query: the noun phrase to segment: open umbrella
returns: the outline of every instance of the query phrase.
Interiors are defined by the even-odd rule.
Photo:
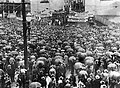
[[[22,60],[24,57],[20,55],[18,55],[18,57],[17,55],[15,59],[18,60]]]
[[[90,51],[86,51],[87,56],[92,56],[94,54]]]
[[[41,84],[38,82],[32,82],[29,86],[29,88],[41,88]]]
[[[109,77],[115,79],[119,79],[120,77],[120,73],[116,71],[112,71],[109,73]]]
[[[0,75],[3,75],[4,73],[4,72],[1,68],[0,70]]]
[[[5,45],[5,49],[11,49],[13,47],[11,45],[7,45],[6,47]]]
[[[112,63],[108,65],[108,69],[111,70],[116,70],[117,66],[116,64]]]
[[[1,42],[2,44],[6,44],[8,42],[6,40],[2,40]]]
[[[86,65],[90,66],[94,64],[94,61],[92,60],[87,59],[89,60],[85,60],[85,65]]]
[[[78,33],[77,38],[79,38],[83,37],[80,33],[79,35]]]
[[[120,45],[120,41],[118,41],[114,42],[118,45]]]
[[[12,51],[11,50],[10,55],[18,55],[18,52],[16,51]]]
[[[1,24],[0,29],[4,29],[6,28],[2,25]]]
[[[47,51],[44,49],[42,49],[38,52],[41,53],[45,53]]]
[[[35,61],[36,57],[34,55],[30,56],[31,61],[33,58]]]
[[[113,41],[112,40],[108,40],[107,39],[106,44],[111,44]]]
[[[73,52],[74,50],[71,48],[69,48],[65,51],[69,52]]]
[[[83,52],[84,54],[85,50],[86,49],[81,48],[80,49],[79,47],[78,52]]]
[[[69,61],[76,61],[76,58],[73,56],[72,55],[69,59]]]
[[[85,57],[85,61],[88,60],[94,61],[94,58],[90,56],[86,56],[88,57]]]
[[[54,54],[57,56],[61,56],[61,53],[58,52]]]
[[[65,47],[66,50],[70,48],[70,49],[72,48],[68,45],[66,46]]]
[[[58,64],[59,63],[63,63],[63,60],[61,59],[55,59],[55,63]]]
[[[104,49],[104,47],[102,46],[96,47],[97,50],[103,51]]]
[[[36,60],[39,61],[46,61],[46,58],[44,57],[40,57]]]
[[[55,56],[54,59],[56,60],[57,59],[61,59],[62,61],[63,57],[61,56]]]
[[[113,52],[107,51],[106,54],[108,56],[110,56],[114,54]]]
[[[19,61],[19,66],[25,67],[24,66],[24,60],[20,60],[22,61]]]
[[[21,69],[20,72],[25,74],[27,70],[25,69]]]
[[[4,35],[5,33],[4,32],[0,32],[0,35]]]
[[[87,71],[83,70],[82,69],[79,73],[79,75],[88,75]]]
[[[74,65],[74,67],[77,71],[77,69],[81,69],[84,68],[84,64],[80,62],[76,62]]]
[[[37,61],[36,64],[36,66],[40,68],[44,66],[45,65],[44,61]]]

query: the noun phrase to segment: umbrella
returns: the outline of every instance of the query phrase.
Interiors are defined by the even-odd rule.
[[[16,60],[22,60],[24,57],[20,55],[18,55],[17,57],[16,55]]]
[[[88,40],[92,41],[96,40],[92,37]]]
[[[113,51],[117,51],[117,47],[111,47],[112,52]]]
[[[81,48],[80,49],[79,47],[78,52],[83,52],[84,54],[85,50],[86,49]]]
[[[5,45],[5,49],[11,49],[13,47],[11,45],[7,45],[6,47]]]
[[[76,62],[74,65],[75,70],[76,69],[79,69],[84,68],[84,64],[83,64],[80,62]]]
[[[116,71],[112,71],[109,73],[109,77],[115,79],[116,79],[120,78],[120,73]]]
[[[32,82],[29,86],[29,88],[41,88],[41,84],[38,82]]]
[[[56,56],[60,56],[62,54],[60,53],[55,53]]]
[[[80,33],[79,35],[78,33],[77,38],[79,38],[83,37]]]
[[[92,60],[85,60],[85,65],[86,65],[90,66],[94,64],[94,61]]]
[[[112,42],[112,40],[107,40],[106,42],[107,44],[111,44]]]
[[[86,51],[87,56],[92,56],[94,54],[90,51]]]
[[[2,25],[1,24],[0,29],[4,29],[6,28]]]
[[[88,75],[87,71],[83,70],[82,69],[79,73],[79,75]]]
[[[39,67],[43,67],[45,65],[44,61],[37,61],[36,66]]]
[[[17,51],[14,51],[10,52],[10,55],[17,55],[19,53]]]
[[[58,64],[59,63],[63,63],[63,60],[61,59],[55,59],[55,63]]]
[[[85,60],[89,60],[94,61],[94,58],[90,56],[86,56],[88,57],[85,57]]]
[[[76,61],[76,58],[73,56],[72,55],[69,59],[69,61]]]
[[[78,56],[84,58],[87,56],[86,53],[82,53]]]
[[[70,44],[66,41],[63,42],[63,43],[65,46]]]
[[[45,53],[47,51],[44,49],[42,49],[38,52],[41,53]]]
[[[0,35],[4,35],[5,33],[4,32],[0,32]]]
[[[108,51],[107,50],[106,55],[110,56],[114,54],[113,52]]]
[[[3,44],[0,44],[1,49],[3,46]]]
[[[66,46],[65,47],[66,50],[70,48],[72,48],[68,45]]]
[[[0,75],[3,75],[4,73],[4,72],[1,68],[0,70]]]
[[[31,58],[29,59],[34,59],[35,61],[36,57],[33,55],[29,57]]]
[[[22,74],[23,72],[25,74],[27,70],[26,69],[22,69],[20,70]]]
[[[24,66],[24,60],[20,60],[22,61],[19,61],[19,66]]]
[[[1,43],[6,44],[8,42],[6,40],[2,40]]]
[[[40,57],[36,60],[39,61],[46,61],[46,58],[44,57]]]
[[[69,48],[65,51],[69,52],[73,52],[73,49],[71,48]]]
[[[55,56],[54,60],[55,59],[56,60],[57,59],[61,59],[62,61],[63,57],[61,56]]]
[[[108,69],[112,70],[110,69],[115,70],[116,70],[117,66],[115,65],[117,64],[111,63],[108,65]]]
[[[37,40],[33,38],[34,39],[29,40],[32,42],[35,42]]]
[[[38,44],[42,46],[45,45],[46,41],[45,40],[41,40],[41,42],[40,40]]]
[[[30,41],[26,42],[29,44],[32,44],[32,42]]]
[[[119,45],[120,45],[120,41],[116,41],[116,44]]]
[[[97,50],[103,51],[104,49],[104,47],[102,46],[98,47],[97,48],[96,46]]]
[[[82,47],[78,44],[75,44],[75,49],[77,50],[81,48]]]

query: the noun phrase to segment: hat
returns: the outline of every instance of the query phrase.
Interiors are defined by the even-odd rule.
[[[100,76],[98,75],[95,76],[96,79],[100,79]]]
[[[106,73],[108,73],[108,70],[106,69],[103,71]]]
[[[91,78],[87,78],[87,81],[91,81]]]

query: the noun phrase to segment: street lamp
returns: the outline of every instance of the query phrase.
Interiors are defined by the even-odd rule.
[[[28,35],[29,41],[30,39],[30,29],[31,31],[30,23],[32,19],[31,14],[32,13],[28,13],[26,18],[27,22]]]

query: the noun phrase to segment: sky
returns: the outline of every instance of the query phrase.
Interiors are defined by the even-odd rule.
[[[21,2],[21,0],[9,0],[10,2],[14,2],[12,1],[17,2]],[[7,0],[0,0],[0,1],[5,2]],[[24,1],[28,1],[30,0],[26,0]]]

